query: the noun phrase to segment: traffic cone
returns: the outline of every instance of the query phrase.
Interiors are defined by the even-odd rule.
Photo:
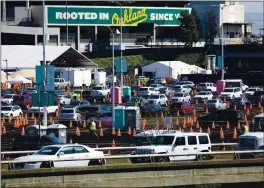
[[[80,131],[78,126],[76,126],[76,131],[75,132],[76,136],[80,136]]]
[[[203,132],[201,127],[200,126],[199,132],[202,133]]]
[[[238,121],[237,129],[240,130],[241,128],[240,122]]]
[[[157,120],[156,125],[156,129],[159,130],[160,126],[159,127],[159,122]]]
[[[120,127],[118,130],[117,136],[120,137],[121,136]]]
[[[98,128],[102,128],[101,119],[98,124]]]
[[[7,134],[6,129],[4,125],[2,134],[6,134],[6,132]]]
[[[194,117],[196,114],[196,110],[194,108],[193,113]]]
[[[196,129],[199,129],[200,127],[198,120],[196,124]]]
[[[3,118],[2,122],[5,124],[5,118]]]
[[[184,120],[183,124],[186,124],[186,118],[184,116]]]
[[[73,142],[72,143],[72,138],[70,138],[69,143],[72,144]]]
[[[177,117],[176,120],[176,126],[179,126],[179,121]]]
[[[237,110],[237,108],[235,104],[234,106],[234,110]]]
[[[226,129],[230,129],[229,121],[227,121],[226,128]]]
[[[190,132],[193,132],[193,130],[191,126],[190,128]]]
[[[234,128],[233,139],[236,140],[237,138],[237,131],[235,126]]]
[[[207,132],[210,137],[211,134],[210,129],[209,126]]]
[[[194,123],[197,122],[197,119],[195,115],[193,118],[193,121]]]
[[[224,139],[224,133],[222,127],[220,129],[220,138],[223,139]]]
[[[136,135],[136,129],[134,127],[133,133],[133,137],[137,136]]]
[[[198,101],[197,98],[195,104],[198,105]]]
[[[5,127],[4,126],[3,120],[1,123],[1,128]]]
[[[26,120],[27,119],[23,118],[23,126],[26,126]]]
[[[33,121],[35,119],[34,114],[33,112],[31,118]]]
[[[128,134],[129,135],[131,135],[132,134],[130,126],[129,125]]]
[[[170,129],[169,128],[169,125],[167,123],[166,125],[166,130]]]
[[[244,110],[248,109],[247,108],[246,104],[244,104],[243,107]]]
[[[259,108],[263,107],[261,106],[261,102],[259,100],[258,107]]]
[[[250,106],[250,110],[254,109],[253,108],[251,103]]]
[[[212,129],[215,129],[215,125],[214,120],[212,124]]]
[[[224,103],[228,102],[227,101],[225,97],[224,98]]]
[[[73,128],[72,120],[70,120],[69,128]]]
[[[59,114],[57,110],[56,113],[56,117],[59,117]]]
[[[206,107],[206,110],[205,112],[207,115],[208,111],[208,107]]]
[[[222,150],[223,151],[227,150],[226,149],[225,145],[223,145]],[[224,141],[222,141],[222,144],[224,144]]]
[[[83,123],[83,128],[86,128],[86,120],[84,120]]]
[[[49,121],[51,125],[53,123],[52,116],[50,116],[50,121]]]
[[[162,111],[161,115],[161,119],[164,119],[164,116]]]
[[[112,135],[115,135],[116,134],[115,129],[116,128],[112,127]]]
[[[113,139],[112,143],[112,147],[116,147],[114,139]]]
[[[192,127],[194,124],[194,123],[193,119],[191,119],[190,124]]]
[[[100,132],[99,136],[102,137],[103,137],[103,130],[104,129],[100,128]]]
[[[263,107],[260,108],[260,113],[263,113]]]
[[[7,122],[11,123],[12,121],[11,117],[9,117],[9,121]]]
[[[22,127],[21,136],[24,136],[25,135],[25,131],[23,125]]]
[[[177,112],[177,117],[181,116],[180,115],[179,109]]]
[[[37,125],[37,120],[38,119],[34,118],[34,125]]]

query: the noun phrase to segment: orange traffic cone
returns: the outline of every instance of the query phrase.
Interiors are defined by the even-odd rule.
[[[113,139],[112,143],[112,147],[116,147],[114,139]]]
[[[180,115],[179,109],[177,112],[177,117],[181,116]]]
[[[136,129],[134,127],[133,134],[134,138],[136,135]]]
[[[102,128],[101,120],[100,122],[99,120],[98,127],[98,128]]]
[[[237,110],[237,108],[235,104],[234,106],[234,110]]]
[[[226,128],[226,129],[230,129],[229,121],[227,121]]]
[[[37,125],[37,120],[38,119],[34,118],[34,125]]]
[[[193,113],[193,115],[196,115],[196,110],[194,108]]]
[[[260,124],[259,122],[258,129],[261,130],[262,129]]]
[[[237,129],[240,130],[241,128],[240,122],[238,121]]]
[[[248,109],[247,108],[246,104],[244,104],[243,107],[244,110]]]
[[[201,127],[200,126],[199,132],[202,133],[203,132]]]
[[[199,129],[200,127],[198,120],[196,124],[196,129]]]
[[[182,128],[185,129],[186,129],[186,124],[185,121]]]
[[[186,124],[186,118],[184,116],[184,120],[183,124]]]
[[[23,125],[22,127],[21,136],[24,136],[25,135],[25,131]]]
[[[192,118],[190,124],[192,127],[194,124],[194,122]]]
[[[76,129],[75,134],[78,136],[80,136],[80,131],[78,126],[76,126]]]
[[[205,113],[208,113],[208,107],[206,107]]]
[[[130,126],[129,125],[128,134],[129,135],[131,135],[132,134]]]
[[[73,128],[72,120],[70,120],[69,128]]]
[[[195,104],[198,105],[198,101],[197,98]]]
[[[49,123],[52,124],[53,123],[52,116],[50,116],[50,118]]]
[[[1,133],[6,134],[7,133],[6,130],[5,125],[3,128],[3,132]]]
[[[117,136],[120,137],[121,136],[120,127],[118,130]]]
[[[29,124],[27,115],[26,117],[26,125],[28,125]]]
[[[83,128],[86,128],[86,120],[84,120],[83,123]]]
[[[2,120],[1,127],[2,129],[4,126],[4,124]]]
[[[164,116],[162,111],[161,115],[161,119],[164,119]]]
[[[27,119],[23,118],[23,126],[26,126],[26,120]]]
[[[214,120],[212,124],[212,129],[215,129],[215,125]]]
[[[5,124],[5,118],[3,118],[2,122]]]
[[[11,117],[9,117],[9,121],[7,122],[11,123],[12,121]]]
[[[260,101],[259,100],[258,107],[259,108],[263,107],[262,106]]]
[[[263,107],[260,108],[260,113],[263,113]]]
[[[236,141],[237,137],[237,131],[235,126],[234,128],[233,139],[235,139]]]
[[[193,121],[194,123],[197,122],[197,119],[195,115],[193,118]]]
[[[59,114],[57,110],[56,113],[56,117],[59,117]]]
[[[33,121],[35,119],[34,114],[33,112],[31,118]]]
[[[227,101],[225,97],[224,98],[224,103],[228,102]]]
[[[100,128],[100,132],[99,136],[102,137],[103,137],[103,130],[104,129]]]
[[[178,126],[179,126],[179,122],[178,118],[176,118],[176,121],[175,125]]]
[[[116,134],[115,129],[116,128],[112,127],[112,135],[115,135]]]
[[[254,109],[253,108],[251,103],[250,106],[250,110]]]
[[[208,129],[207,132],[210,137],[211,134],[210,129],[208,125]]]
[[[220,129],[220,138],[223,139],[224,139],[224,133],[222,127]]]
[[[159,122],[157,120],[156,125],[156,129],[159,130],[160,126],[159,127]]]

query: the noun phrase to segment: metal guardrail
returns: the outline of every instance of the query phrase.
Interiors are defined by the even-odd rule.
[[[118,150],[131,150],[139,148],[143,148],[147,146],[134,146],[132,147],[111,147],[95,148],[91,148],[97,151],[106,151],[113,150],[111,151]],[[1,152],[1,155],[16,154],[31,154],[37,152],[37,150],[34,150],[30,151],[11,151]],[[211,146],[235,146],[238,144],[236,143],[213,143],[215,144],[211,144]]]
[[[200,152],[193,154],[195,153],[176,154],[154,154],[134,155],[120,155],[104,156],[103,158],[106,159],[115,159],[134,158],[141,158],[145,157],[149,158],[154,157],[167,157],[186,156],[194,156],[215,155],[232,154],[236,155],[237,154],[257,153],[264,153],[264,150],[256,150],[254,151],[235,151],[215,152]],[[7,164],[24,163],[28,163],[45,162],[64,161],[71,161],[88,160],[103,159],[101,158],[103,157],[99,157],[93,156],[95,157],[83,157],[72,159],[56,159],[50,160],[52,159],[48,159],[26,160],[17,160],[1,161],[1,164]]]

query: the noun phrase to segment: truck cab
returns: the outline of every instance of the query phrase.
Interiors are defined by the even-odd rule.
[[[157,135],[153,140],[151,146],[143,146],[138,148],[130,154],[133,155],[160,154],[184,154],[182,156],[178,156],[162,157],[164,156],[154,157],[131,158],[131,163],[150,162],[168,162],[172,161],[193,160],[207,160],[211,159],[211,156],[205,155],[197,155],[198,152],[211,152],[211,143],[209,135],[206,133],[184,133],[177,131],[174,133],[170,133]],[[185,154],[194,154],[192,155],[184,155]]]
[[[241,79],[227,79],[225,80],[218,80],[216,83],[216,91],[218,95],[226,88],[241,88],[241,89],[243,92],[247,90],[248,88],[248,86],[244,84],[243,83]]]

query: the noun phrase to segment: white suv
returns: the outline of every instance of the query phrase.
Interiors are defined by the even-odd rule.
[[[22,111],[20,107],[16,105],[14,106],[2,106],[1,109],[1,116],[4,117],[11,117],[9,118],[18,117],[22,117],[23,112]]]
[[[148,96],[156,94],[159,94],[159,91],[155,90],[155,88],[151,87],[141,87],[140,89],[139,87],[138,94],[140,96]]]
[[[224,98],[227,98],[225,99],[230,100],[237,97],[241,97],[242,95],[242,89],[238,87],[234,88],[226,88],[222,91],[224,92],[221,92],[220,97],[220,99],[224,100]]]
[[[205,155],[197,155],[197,153],[202,152],[211,152],[211,143],[209,135],[206,133],[184,133],[177,131],[174,133],[161,134],[153,138],[155,139],[150,146],[140,147],[133,151],[131,155],[135,155],[158,154],[194,154],[192,155],[179,156],[163,157],[164,156],[146,158],[148,157],[140,158],[132,158],[130,159],[132,163],[149,162],[164,162],[184,160],[207,160],[211,159],[211,156]]]
[[[174,88],[175,91],[178,92],[185,92],[190,93],[192,89],[191,90],[190,86],[186,85],[175,85]]]
[[[197,89],[200,91],[207,91],[216,92],[216,85],[213,83],[201,83],[199,84]]]
[[[213,94],[209,91],[201,91],[197,93],[193,98],[194,101],[198,100],[199,102],[213,99]]]
[[[149,104],[154,104],[163,105],[167,106],[168,104],[168,99],[165,94],[160,94],[156,95],[151,95],[148,99]]]
[[[172,104],[173,103],[178,102],[189,102],[191,99],[191,97],[189,93],[175,93],[171,99]]]

